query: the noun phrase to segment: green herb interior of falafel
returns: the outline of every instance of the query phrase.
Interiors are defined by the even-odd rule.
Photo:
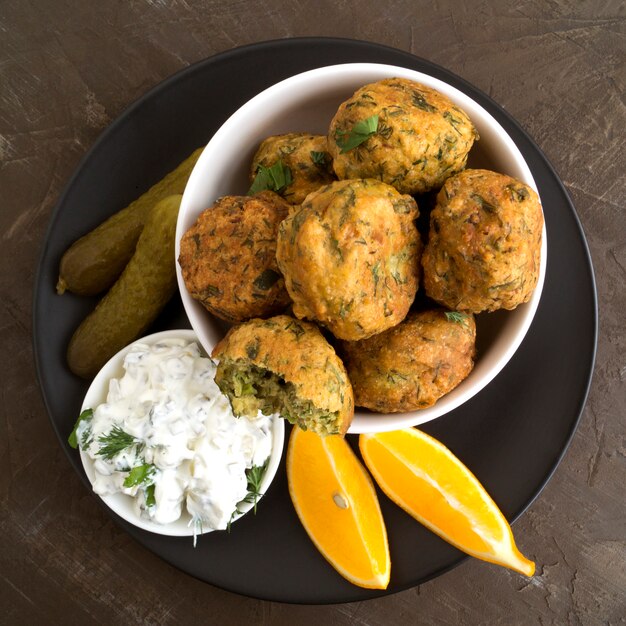
[[[223,360],[218,364],[215,380],[219,388],[229,399],[235,416],[256,417],[260,410],[265,416],[277,413],[293,424],[305,430],[310,430],[322,435],[337,434],[338,412],[331,412],[317,408],[311,401],[297,397],[296,388],[292,383],[286,382],[278,375],[264,368],[242,361]]]

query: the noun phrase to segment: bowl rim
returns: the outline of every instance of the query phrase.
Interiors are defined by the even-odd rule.
[[[107,361],[90,384],[82,403],[80,411],[97,406],[105,402],[111,380],[121,374],[124,357],[138,344],[146,344],[151,345],[165,339],[181,339],[196,342],[203,357],[208,356],[195,331],[191,329],[172,329],[154,333],[140,338],[127,345]],[[121,493],[103,495],[95,493],[92,488],[93,494],[97,496],[118,516],[137,527],[153,533],[168,536],[197,536],[214,531],[214,529],[203,527],[199,532],[190,524],[191,518],[183,506],[183,513],[179,519],[168,524],[160,524],[137,516],[132,507],[132,496]],[[257,504],[261,501],[271,484],[278,470],[283,453],[285,428],[283,419],[272,416],[272,446],[267,469],[260,484],[260,493]],[[80,458],[86,475],[93,489],[95,472],[94,463],[90,456],[79,447]],[[253,503],[243,502],[232,519],[233,523],[242,517],[254,507]],[[94,404],[91,398],[100,399]]]
[[[456,87],[426,73],[395,65],[362,62],[328,65],[302,72],[284,79],[259,92],[231,114],[215,133],[204,149],[192,171],[184,191],[177,223],[175,241],[175,259],[177,281],[183,306],[191,325],[197,333],[201,345],[208,351],[219,339],[212,327],[213,337],[207,331],[202,319],[211,314],[187,292],[178,261],[181,237],[189,226],[187,222],[191,213],[194,222],[201,211],[193,211],[192,206],[202,184],[204,172],[210,167],[216,147],[222,145],[246,118],[275,99],[287,90],[295,90],[312,81],[317,85],[332,76],[334,80],[351,77],[356,73],[371,73],[372,77],[362,84],[396,76],[407,78],[441,91],[462,108],[476,126],[476,119],[466,109],[475,111],[474,115],[480,115],[481,124],[487,124],[496,135],[521,174],[518,178],[539,193],[535,180],[525,159],[513,140],[499,122],[478,102]],[[388,431],[423,424],[455,410],[487,386],[503,369],[520,346],[529,329],[538,307],[546,275],[547,259],[547,231],[543,219],[540,268],[537,284],[530,300],[516,308],[518,320],[513,337],[499,354],[487,371],[471,380],[472,373],[453,390],[438,400],[433,406],[409,412],[384,414],[358,409],[347,433],[353,434]],[[342,100],[338,96],[338,105]]]

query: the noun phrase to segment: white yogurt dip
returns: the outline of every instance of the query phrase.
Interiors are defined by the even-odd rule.
[[[93,414],[84,411],[85,418],[77,425],[76,436],[80,447],[93,461],[95,473],[93,488],[101,496],[122,493],[133,497],[136,515],[160,524],[168,524],[179,519],[184,506],[199,530],[226,529],[238,506],[249,494],[248,481],[266,462],[272,450],[272,416],[260,415],[254,420],[233,417],[229,402],[214,382],[215,366],[210,359],[202,356],[197,344],[183,339],[164,339],[153,344],[135,343],[124,358],[124,376],[110,380],[106,403],[93,407]]]

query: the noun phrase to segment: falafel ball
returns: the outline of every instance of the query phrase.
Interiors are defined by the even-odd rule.
[[[250,179],[253,183],[260,167],[269,168],[280,161],[291,171],[291,182],[280,190],[280,195],[288,202],[293,205],[300,205],[308,194],[336,179],[332,167],[332,159],[328,151],[326,136],[304,133],[291,133],[267,137],[260,145],[252,160]]]
[[[444,95],[434,89],[408,79],[389,78],[363,86],[341,105],[330,124],[328,144],[333,160],[333,166],[338,179],[363,178],[376,178],[393,186],[401,192],[411,194],[422,193],[441,186],[446,178],[465,167],[468,153],[478,135],[467,114]],[[368,129],[362,127],[368,119],[373,123]],[[354,147],[350,147],[360,139],[365,139]]]
[[[259,411],[266,415],[278,413],[292,423],[321,435],[344,434],[351,423],[354,411],[354,399],[351,385],[342,362],[316,326],[284,315],[266,319],[254,319],[232,328],[213,350],[212,356],[219,359],[215,380],[222,392],[227,395],[236,416],[256,417]]]
[[[314,320],[326,327],[338,338],[349,340],[363,339],[397,324],[406,316],[417,291],[421,242],[414,221],[418,215],[418,208],[414,199],[377,180],[339,180],[309,195],[299,210],[292,214],[280,224],[277,246],[278,265],[285,278],[285,285],[293,301],[293,312],[296,317]]]
[[[275,193],[268,191],[251,196],[226,196],[221,198],[212,206],[202,212],[195,223],[181,238],[179,262],[186,287],[193,298],[201,302],[206,309],[218,318],[230,322],[239,322],[255,317],[265,317],[282,311],[289,305],[290,301],[275,259],[276,237],[279,223],[287,216],[290,206]]]
[[[356,404],[378,412],[395,413],[427,408],[453,389],[468,376],[473,367],[476,330],[473,314],[453,313],[439,309],[410,313],[401,324],[371,338],[356,342],[342,342],[342,352],[353,388]]]
[[[437,197],[437,204],[431,213],[429,241],[423,254],[424,284],[427,295],[437,302],[451,309],[469,311],[475,313],[500,309],[512,309],[529,300],[537,284],[540,268],[543,215],[539,199],[535,191],[518,180],[505,175],[485,170],[467,170],[447,180]]]

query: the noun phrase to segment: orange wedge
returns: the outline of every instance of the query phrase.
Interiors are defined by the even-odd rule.
[[[372,480],[344,438],[337,436],[322,437],[309,431],[292,428],[287,454],[287,476],[290,495],[298,516],[313,543],[330,564],[345,578],[355,585],[368,588],[385,589],[389,583],[390,571],[390,560],[386,529]]]
[[[414,428],[404,430],[360,435],[359,446],[366,465],[380,487],[389,498],[417,520],[451,544],[474,557],[510,568],[529,577],[534,574],[535,564],[523,556],[516,547],[510,527],[502,513],[473,474],[442,443]]]

